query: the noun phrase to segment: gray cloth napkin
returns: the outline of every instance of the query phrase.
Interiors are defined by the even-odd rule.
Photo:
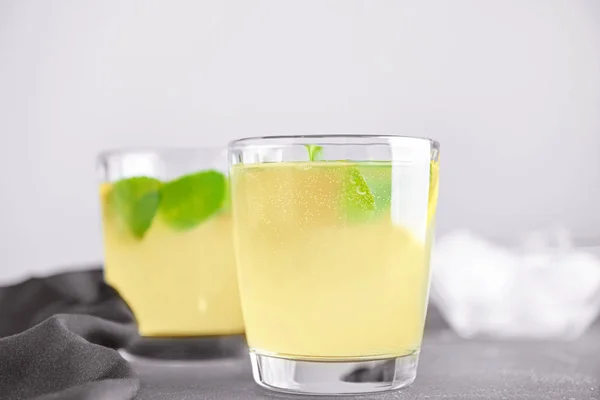
[[[45,278],[33,278],[16,285],[0,288],[0,400],[48,400],[53,399],[76,400],[111,400],[132,399],[139,390],[139,380],[130,366],[115,349],[123,347],[136,336],[135,321],[131,312],[115,290],[104,283],[101,270],[95,270],[61,274]]]

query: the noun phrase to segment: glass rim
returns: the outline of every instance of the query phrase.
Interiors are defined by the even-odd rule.
[[[140,155],[159,155],[169,153],[188,153],[212,151],[227,151],[228,145],[213,145],[211,146],[176,147],[165,146],[163,147],[159,146],[139,147],[125,147],[105,149],[98,152],[96,158],[100,160],[117,156]]]
[[[303,142],[304,140],[315,139],[317,145],[372,145],[389,144],[400,144],[395,142],[410,140],[425,141],[429,142],[432,148],[438,150],[440,147],[439,142],[431,138],[405,135],[381,134],[366,134],[307,134],[285,135],[272,135],[240,138],[229,143],[229,149],[236,149],[257,146],[268,146],[262,141],[273,141],[298,140],[298,143],[281,143],[281,146],[292,145],[298,145],[309,144]],[[341,140],[346,139],[355,140],[355,143],[346,143],[324,142],[324,140]],[[372,139],[372,142],[367,141]]]

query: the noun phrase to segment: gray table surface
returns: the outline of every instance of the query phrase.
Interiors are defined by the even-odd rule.
[[[408,388],[392,393],[354,397],[349,399],[443,399],[448,400],[487,399],[526,400],[534,399],[553,400],[577,400],[600,399],[600,325],[596,324],[585,336],[573,342],[531,341],[468,341],[457,338],[449,329],[434,309],[429,316],[416,382]],[[134,364],[141,380],[140,400],[245,399],[270,399],[303,398],[272,393],[256,386],[253,381],[248,358],[239,358],[168,366],[156,364]]]

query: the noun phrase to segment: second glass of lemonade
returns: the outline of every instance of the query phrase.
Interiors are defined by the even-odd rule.
[[[217,148],[123,151],[105,152],[99,158],[103,181],[100,186],[105,257],[105,280],[116,289],[132,310],[136,318],[141,338],[126,350],[136,356],[167,358],[213,357],[230,351],[227,338],[235,339],[230,343],[240,343],[244,330],[237,284],[233,246],[226,150]]]
[[[230,144],[231,183],[238,276],[254,377],[261,386],[278,391],[307,394],[342,394],[376,392],[398,389],[409,384],[415,379],[427,305],[429,282],[429,259],[438,189],[439,145],[428,139],[392,136],[328,135],[319,136],[272,137],[243,139]]]

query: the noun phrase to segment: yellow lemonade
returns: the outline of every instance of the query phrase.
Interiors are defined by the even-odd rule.
[[[130,225],[124,222],[110,200],[116,184],[106,183],[101,186],[101,196],[105,253],[105,278],[120,294],[131,308],[137,319],[140,335],[148,337],[171,337],[239,334],[244,332],[237,283],[231,229],[231,215],[227,209],[221,209],[201,221],[197,220],[185,226],[174,225],[169,213],[161,213],[157,203],[156,208],[140,231],[138,222],[129,217]],[[148,197],[130,195],[129,199],[136,200],[138,208],[145,205],[137,200],[147,201]],[[162,193],[157,192],[157,199],[167,197]],[[136,219],[144,218],[143,213],[138,212]]]
[[[397,222],[393,212],[393,172],[398,169],[390,163],[344,162],[311,162],[269,163],[233,166],[231,177],[238,273],[248,342],[253,351],[299,359],[385,358],[406,355],[419,350],[423,330],[429,279],[429,240],[433,215],[427,215],[429,210],[434,209],[437,192],[437,166],[430,171],[430,189],[424,188],[426,204],[429,191],[429,209],[425,203],[422,220],[426,233],[419,241],[409,228]]]

